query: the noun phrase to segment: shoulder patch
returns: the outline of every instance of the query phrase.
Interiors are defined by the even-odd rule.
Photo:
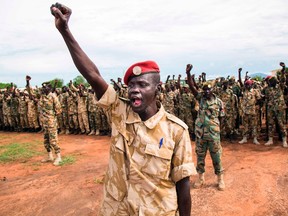
[[[166,115],[168,119],[176,123],[181,126],[185,129],[187,130],[188,128],[189,127],[185,124],[187,123],[185,123],[177,117],[171,114],[166,112]]]

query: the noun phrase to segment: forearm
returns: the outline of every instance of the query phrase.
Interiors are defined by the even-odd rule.
[[[66,31],[60,32],[67,46],[72,58],[75,65],[79,71],[86,79],[91,86],[92,86],[96,93],[98,98],[99,98],[103,95],[106,90],[108,86],[108,85],[101,76],[96,66],[85,53],[81,48],[78,43],[73,36],[69,29],[64,30]]]
[[[189,177],[186,177],[176,183],[177,197],[177,199],[179,211],[180,216],[190,216],[191,214],[191,208],[192,204],[191,203],[190,186],[190,182]]]
[[[190,73],[187,73],[187,81],[190,88],[194,96],[196,96],[198,94],[198,90],[196,89],[193,80],[192,82],[192,77]]]

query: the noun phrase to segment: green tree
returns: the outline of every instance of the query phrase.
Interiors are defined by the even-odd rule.
[[[0,89],[6,89],[7,87],[10,88],[11,87],[11,83],[0,83]],[[13,85],[17,88],[17,86],[18,85],[14,84]]]
[[[259,76],[254,76],[252,79],[256,81],[260,81],[260,83],[263,79],[263,77]]]
[[[50,81],[49,81],[53,87],[55,83],[55,80],[57,80],[56,88],[62,88],[64,84],[64,80],[62,79],[56,78]]]
[[[62,79],[56,78],[54,79],[43,83],[50,83],[53,88],[56,80],[57,80],[56,88],[62,88],[64,84],[64,80]]]
[[[90,86],[86,79],[81,75],[79,75],[73,79],[73,85],[75,86],[79,86],[77,85],[82,84],[86,87],[89,87]]]

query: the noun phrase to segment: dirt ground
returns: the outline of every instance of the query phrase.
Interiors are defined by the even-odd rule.
[[[108,162],[109,146],[110,137],[104,136],[66,135],[59,136],[63,156],[73,156],[77,160],[72,164],[56,167],[49,163],[44,164],[39,162],[46,154],[42,144],[43,134],[29,133],[0,132],[0,146],[6,145],[10,143],[23,143],[36,142],[40,154],[27,160],[10,163],[0,163],[0,216],[34,216],[39,215],[43,216],[90,215],[96,215],[102,198],[103,186],[101,182]],[[263,145],[264,141],[260,140],[262,145],[258,146],[251,143],[245,144],[222,142],[223,148],[223,163],[225,170],[226,191],[218,191],[216,187],[216,177],[213,172],[210,156],[206,157],[206,185],[200,189],[191,188],[192,202],[192,215],[205,216],[231,216],[236,215],[250,216],[288,215],[288,149],[283,148],[280,141],[274,141],[274,145],[268,147]],[[197,176],[191,178],[192,183],[196,180]],[[196,143],[192,142],[193,150]],[[194,162],[196,162],[196,157],[194,153]]]

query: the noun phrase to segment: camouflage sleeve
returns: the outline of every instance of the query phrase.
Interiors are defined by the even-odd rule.
[[[54,107],[56,115],[60,114],[62,111],[61,105],[57,96],[54,95],[53,97]]]
[[[185,129],[182,134],[180,138],[178,143],[175,143],[175,146],[174,155],[172,159],[172,168],[173,166],[172,173],[172,179],[175,183],[182,179],[189,176],[197,174],[192,158],[192,148],[190,140],[189,133],[187,129]]]
[[[219,117],[221,117],[225,116],[225,108],[223,103],[221,99],[217,98],[219,106]]]

